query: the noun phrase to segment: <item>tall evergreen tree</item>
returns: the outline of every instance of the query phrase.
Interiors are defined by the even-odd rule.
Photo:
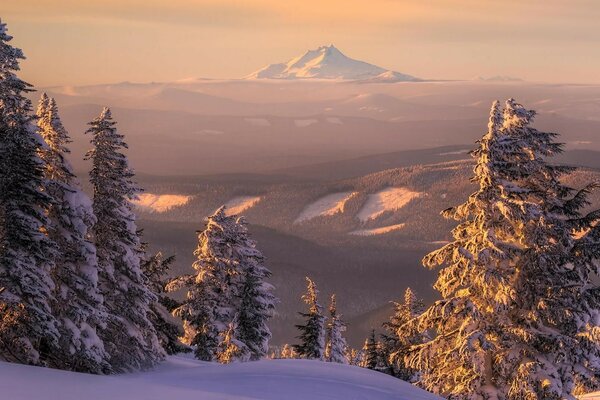
[[[600,213],[596,211],[583,216],[580,211],[587,203],[587,195],[594,185],[575,191],[561,183],[560,177],[573,169],[547,164],[546,158],[561,152],[562,146],[554,141],[556,134],[538,131],[531,126],[535,114],[510,99],[503,110],[494,102],[487,131],[473,154],[477,160],[474,181],[480,186],[463,205],[444,211],[445,216],[462,221],[453,231],[454,241],[425,257],[424,264],[430,267],[443,266],[435,286],[443,297],[413,322],[424,328],[433,328],[437,334],[429,342],[415,348],[409,358],[410,366],[422,371],[420,382],[425,388],[453,399],[537,400],[574,399],[575,395],[598,388],[600,373],[600,346],[597,321],[600,304],[600,288],[592,282],[592,276],[598,273],[599,233],[596,226]]]
[[[91,160],[93,165],[90,174],[90,181],[94,190],[93,209],[97,219],[93,229],[99,268],[99,287],[104,298],[108,316],[106,326],[100,332],[110,359],[111,366],[116,372],[150,368],[164,358],[164,353],[157,338],[155,329],[148,318],[150,306],[156,299],[147,286],[146,280],[140,266],[140,240],[137,232],[131,200],[135,198],[139,190],[132,180],[134,175],[122,150],[127,147],[122,135],[118,133],[109,109],[105,108],[99,117],[90,122],[87,133],[92,135],[91,141],[93,148],[87,153],[86,158]]]
[[[141,267],[149,283],[149,287],[158,299],[150,305],[150,311],[149,318],[155,329],[160,343],[166,353],[170,355],[183,352],[188,352],[190,349],[179,341],[179,337],[183,335],[183,330],[179,324],[175,322],[170,314],[170,312],[179,306],[178,302],[165,295],[165,288],[168,282],[167,276],[172,265],[175,261],[175,256],[164,257],[160,251],[153,255],[142,260]],[[144,243],[142,247],[144,255],[146,252],[146,244]]]
[[[238,268],[241,279],[239,283],[240,287],[238,291],[239,303],[236,308],[237,312],[237,338],[247,346],[250,351],[250,360],[257,360],[266,356],[268,350],[271,333],[267,325],[268,319],[272,317],[274,311],[276,299],[272,292],[273,286],[265,281],[272,273],[264,266],[264,255],[256,248],[256,244],[249,236],[245,220],[241,217],[236,220],[237,235],[236,240],[238,244],[236,252],[240,255]]]
[[[208,217],[205,230],[198,234],[198,246],[194,253],[198,257],[193,266],[195,274],[182,276],[175,279],[168,285],[168,290],[173,291],[184,287],[188,289],[186,299],[173,311],[174,315],[181,317],[184,323],[184,343],[195,347],[195,357],[201,360],[208,361],[215,360],[222,331],[226,331],[235,314],[233,281],[239,278],[236,274],[237,270],[237,262],[233,257],[237,231],[235,217],[225,215],[225,208],[221,207],[212,216]]]
[[[47,234],[47,219],[44,212],[50,207],[51,199],[44,191],[44,164],[39,155],[43,148],[43,141],[37,133],[33,122],[31,102],[24,95],[32,91],[31,86],[17,77],[16,73],[19,69],[19,61],[24,58],[22,51],[10,45],[12,37],[7,34],[6,25],[0,21],[0,286],[5,289],[0,295],[0,312],[3,317],[0,321],[0,355],[3,359],[23,363],[42,364],[50,347],[57,344],[59,334],[56,321],[51,311],[52,294],[54,287],[50,274],[53,264],[55,245]]]
[[[57,319],[60,336],[57,348],[53,349],[47,364],[55,368],[94,373],[108,372],[109,367],[103,343],[97,335],[97,327],[104,325],[106,317],[102,298],[97,287],[98,277],[96,251],[95,247],[88,239],[88,233],[95,222],[90,199],[82,190],[69,162],[65,157],[70,151],[67,146],[71,141],[67,132],[61,122],[55,100],[43,93],[37,111],[37,123],[40,133],[46,144],[46,148],[41,153],[44,160],[45,191],[53,200],[47,212],[49,220],[48,234],[58,247],[52,277],[55,284],[54,298],[51,304],[53,313]]]
[[[347,355],[347,344],[342,332],[346,331],[346,326],[337,312],[336,298],[334,293],[331,297],[329,312],[330,313],[326,331],[327,343],[325,351],[325,359],[330,362],[345,364],[348,364]]]
[[[394,303],[394,312],[389,321],[383,324],[386,331],[382,336],[384,352],[387,356],[387,360],[391,368],[389,373],[403,380],[411,382],[415,382],[418,377],[418,371],[411,368],[406,365],[405,358],[413,346],[424,343],[428,338],[425,332],[421,331],[418,327],[406,324],[421,314],[425,309],[423,301],[417,298],[412,289],[407,288],[404,295],[404,301],[401,303]]]
[[[325,325],[325,318],[322,312],[322,307],[318,302],[318,291],[315,283],[310,278],[306,277],[307,285],[307,292],[302,296],[302,300],[308,305],[308,313],[298,313],[307,320],[304,325],[295,325],[300,331],[299,338],[302,342],[293,346],[296,353],[301,358],[324,360],[325,352],[325,342],[326,338]]]

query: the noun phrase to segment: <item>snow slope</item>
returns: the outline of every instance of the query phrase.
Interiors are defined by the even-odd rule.
[[[144,193],[139,195],[137,199],[133,201],[133,204],[144,211],[151,212],[162,213],[168,211],[173,208],[182,206],[188,203],[192,196],[168,194],[163,194],[159,195],[150,193]]]
[[[412,200],[421,196],[423,194],[403,188],[390,187],[373,194],[369,195],[367,201],[363,207],[358,213],[357,217],[360,221],[365,222],[372,219],[375,219],[385,212],[390,211],[394,211],[402,208]]]
[[[239,364],[222,365],[202,362],[182,356],[171,356],[154,371],[114,376],[96,376],[0,362],[0,390],[3,399],[18,400],[175,400],[191,399],[212,400],[316,400],[323,399],[416,400],[435,400],[440,398],[402,381],[384,374],[356,367],[305,360],[269,360]]]
[[[399,230],[405,227],[405,223],[391,225],[378,228],[368,229],[356,230],[348,233],[351,235],[360,236],[371,236],[380,235]]]
[[[240,196],[230,200],[225,204],[226,210],[226,215],[237,215],[256,205],[261,200],[261,196]]]
[[[307,221],[320,216],[331,216],[344,211],[345,204],[349,200],[357,193],[355,192],[342,192],[338,193],[334,193],[326,196],[307,206],[294,222],[297,223]]]
[[[319,47],[314,50],[309,50],[303,55],[295,58],[285,63],[271,64],[249,75],[245,79],[307,79],[312,78],[323,79],[365,80],[372,79],[376,82],[414,81],[419,79],[412,76],[392,71],[361,61],[347,57],[333,45]]]

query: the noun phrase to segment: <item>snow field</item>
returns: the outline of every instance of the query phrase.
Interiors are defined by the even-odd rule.
[[[439,400],[440,398],[393,377],[366,369],[333,363],[305,360],[267,360],[255,362],[227,364],[208,363],[195,360],[187,356],[171,356],[153,371],[110,376],[99,376],[0,362],[0,386],[3,398],[14,400],[169,400],[199,399],[204,400],[319,400],[324,399],[405,400]]]
[[[232,215],[237,215],[251,208],[260,202],[261,198],[260,196],[239,196],[228,201],[225,205],[226,209],[225,214],[229,216]]]
[[[356,230],[348,233],[351,235],[360,236],[371,236],[380,235],[399,230],[405,227],[405,223],[391,225],[378,228],[370,229]]]
[[[133,204],[142,210],[150,212],[161,213],[171,210],[173,208],[182,206],[188,203],[193,196],[166,194],[159,195],[148,193],[143,193],[138,196],[138,199],[133,201]]]
[[[358,193],[356,192],[341,192],[328,195],[307,206],[293,223],[299,223],[313,219],[320,216],[332,216],[338,213],[343,213],[346,202]]]
[[[421,197],[423,194],[419,192],[414,192],[405,188],[390,187],[373,194],[369,195],[366,202],[357,215],[357,218],[362,222],[366,222],[375,219],[387,211],[394,211],[402,208],[414,199]]]

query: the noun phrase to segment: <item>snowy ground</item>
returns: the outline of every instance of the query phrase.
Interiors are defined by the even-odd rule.
[[[241,196],[232,199],[228,201],[225,205],[226,209],[225,211],[226,215],[235,215],[240,214],[250,208],[254,206],[260,202],[261,198],[260,196]]]
[[[373,194],[369,195],[367,201],[357,216],[358,219],[363,222],[376,218],[385,212],[397,210],[402,208],[412,200],[421,196],[422,196],[422,193],[414,192],[405,188],[397,187],[390,187]]]
[[[221,365],[201,362],[182,356],[172,356],[154,371],[116,376],[96,376],[0,362],[0,391],[2,399],[19,400],[173,400],[185,399],[212,400],[316,400],[320,399],[367,400],[435,400],[440,398],[395,378],[365,369],[335,364],[304,360],[269,360],[239,364]]]
[[[138,199],[133,201],[136,206],[146,211],[161,213],[165,212],[173,208],[182,206],[188,203],[192,196],[179,195],[163,194],[159,195],[148,193],[143,193],[138,196]]]
[[[403,223],[381,227],[380,228],[368,229],[356,230],[349,233],[350,235],[361,236],[371,236],[380,235],[399,230],[403,228],[406,224]]]
[[[298,217],[295,222],[296,223],[307,221],[320,216],[331,216],[344,211],[346,202],[352,198],[357,192],[341,192],[339,193],[334,193],[326,196],[307,206]]]

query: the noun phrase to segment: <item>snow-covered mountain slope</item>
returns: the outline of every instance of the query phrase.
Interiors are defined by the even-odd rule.
[[[392,71],[361,61],[347,57],[333,45],[319,47],[314,50],[309,50],[303,55],[284,63],[271,64],[249,75],[246,79],[306,79],[311,78],[316,79],[373,80],[377,82],[415,81],[419,79],[412,76]]]
[[[3,399],[20,400],[163,400],[167,399],[238,400],[260,399],[265,400],[348,399],[407,400],[435,400],[440,398],[402,381],[384,374],[360,368],[308,360],[268,360],[248,363],[223,365],[202,362],[182,356],[172,356],[154,371],[114,376],[97,376],[0,362],[0,385]]]

